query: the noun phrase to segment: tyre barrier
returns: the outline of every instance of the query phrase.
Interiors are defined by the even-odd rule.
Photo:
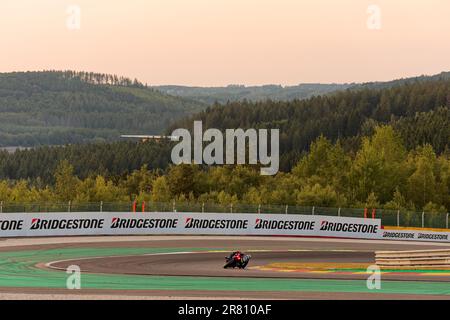
[[[403,251],[376,251],[375,256],[376,264],[381,267],[397,268],[408,267],[429,267],[450,268],[450,249],[439,249],[435,250],[425,250]]]

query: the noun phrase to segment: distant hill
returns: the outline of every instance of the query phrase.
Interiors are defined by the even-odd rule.
[[[284,110],[289,106],[290,113],[302,113],[306,118],[296,119],[310,127],[309,121],[316,121],[313,137],[317,136],[318,128],[336,125],[336,128],[321,129],[328,132],[336,131],[333,136],[349,136],[359,133],[333,123],[331,112],[357,113],[361,106],[354,106],[354,100],[347,101],[335,97],[348,96],[347,91],[351,91],[354,97],[358,97],[358,91],[374,94],[371,90],[393,89],[399,87],[411,86],[450,79],[450,71],[432,76],[424,76],[402,79],[386,82],[375,82],[360,84],[303,84],[285,87],[274,85],[250,87],[232,85],[227,87],[210,88],[171,86],[150,87],[138,81],[114,75],[88,72],[59,71],[0,73],[0,147],[33,147],[43,145],[60,145],[93,142],[114,141],[119,139],[120,134],[161,134],[180,120],[187,119],[203,110],[209,108],[209,114],[214,114],[218,121],[217,127],[240,125],[241,112],[248,113],[247,119],[256,112],[262,113],[255,116],[263,121],[252,120],[251,124],[260,125],[283,123],[287,121],[293,126],[300,126],[289,121],[289,113],[278,119],[279,107]],[[430,116],[422,115],[413,121],[400,121],[398,125],[405,126],[426,119],[434,121],[446,112],[439,112]],[[397,96],[391,103],[392,110],[402,109],[405,103],[403,96]],[[437,98],[429,94],[415,97],[417,103],[428,105],[430,99]],[[311,140],[302,138],[296,148],[302,151]],[[226,106],[230,106],[231,110],[226,112],[213,106],[216,101]],[[429,108],[414,105],[416,112],[429,112]],[[321,114],[315,114],[307,109],[315,108],[318,103]],[[370,101],[360,101],[370,104],[370,108],[379,108]],[[383,113],[384,117],[390,117],[389,110]],[[347,109],[342,108],[341,103],[348,103]],[[364,114],[364,119],[371,117]],[[422,132],[425,138],[428,133]],[[310,115],[316,119],[309,119]],[[382,121],[389,121],[383,117]]]
[[[246,100],[254,102],[267,101],[265,100],[280,101],[301,100],[320,95],[329,94],[341,90],[362,88],[377,89],[387,88],[391,87],[419,81],[429,81],[446,79],[450,79],[450,72],[443,72],[439,74],[430,76],[423,75],[415,77],[399,79],[390,81],[382,82],[353,83],[339,84],[333,83],[329,84],[311,83],[306,83],[293,86],[270,85],[256,86],[232,85],[224,87],[195,87],[171,85],[161,86],[154,86],[152,88],[171,95],[190,99],[211,105],[216,102],[223,104],[229,102],[242,101]]]
[[[247,100],[252,101],[262,101],[266,100],[283,101],[298,99],[304,99],[315,96],[346,89],[354,84],[310,84],[300,84],[296,86],[267,85],[259,86],[230,85],[226,87],[198,87],[178,86],[172,85],[151,87],[167,94],[192,99],[207,104],[212,104],[216,102],[222,103]]]
[[[54,145],[117,140],[122,133],[139,133],[154,134],[161,133],[172,121],[202,110],[205,106],[198,102],[168,95],[148,88],[138,81],[112,75],[66,71],[45,71],[36,72],[0,73],[0,146],[23,146]]]
[[[409,84],[413,84],[419,82],[433,81],[442,80],[450,80],[450,72],[442,72],[435,75],[424,75],[413,77],[397,79],[396,80],[381,82],[370,82],[353,85],[349,88],[353,89],[360,88],[378,89],[389,88],[402,85]]]

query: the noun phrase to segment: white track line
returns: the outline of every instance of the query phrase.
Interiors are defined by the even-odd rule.
[[[53,269],[61,270],[65,270],[65,268],[57,267],[51,265],[53,264],[67,262],[72,261],[89,260],[107,258],[116,258],[132,256],[148,256],[167,255],[182,254],[186,254],[199,253],[197,252],[189,252],[183,251],[185,252],[171,252],[163,253],[165,252],[160,253],[138,254],[122,255],[100,256],[87,257],[75,258],[60,260],[49,262],[45,264],[45,267]]]
[[[49,262],[44,264],[47,268],[59,270],[66,270],[66,268],[58,267],[52,265],[55,264],[73,261],[75,261],[101,259],[116,258],[138,256],[153,256],[176,255],[194,254],[217,253],[229,253],[229,250],[210,250],[206,251],[191,251],[169,252],[141,254],[120,255],[100,256],[86,257],[66,259],[54,261]],[[365,250],[338,250],[340,249],[332,250],[321,250],[307,249],[299,250],[295,249],[279,250],[262,250],[258,249],[252,250],[244,250],[249,253],[268,252],[325,252],[372,252]]]

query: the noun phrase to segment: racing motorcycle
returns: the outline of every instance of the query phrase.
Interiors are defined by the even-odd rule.
[[[230,268],[234,268],[245,269],[251,258],[251,256],[243,253],[239,251],[236,251],[229,255],[229,256],[225,257],[226,262],[224,266],[225,269]]]

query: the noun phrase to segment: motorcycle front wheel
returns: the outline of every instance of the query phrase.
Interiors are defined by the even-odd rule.
[[[234,262],[235,261],[231,260],[229,261],[225,264],[223,268],[227,269],[226,268],[234,267]]]

